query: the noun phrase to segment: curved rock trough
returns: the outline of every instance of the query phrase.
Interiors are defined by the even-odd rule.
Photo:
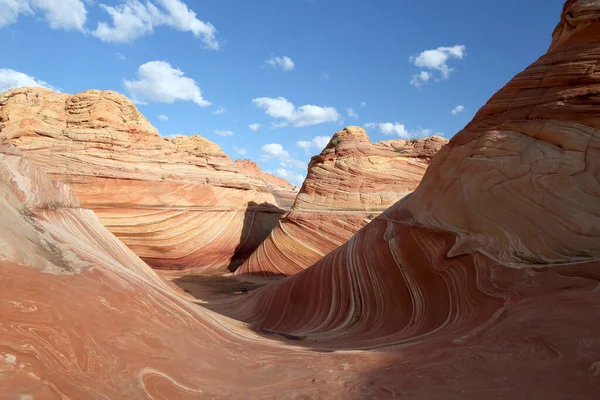
[[[100,197],[86,196],[78,177],[71,187],[59,182],[60,171],[53,171],[46,158],[14,149],[15,131],[0,132],[0,391],[5,398],[81,399],[149,398],[372,399],[597,399],[600,389],[600,143],[600,0],[568,0],[547,53],[495,94],[473,120],[433,157],[419,187],[362,228],[352,238],[305,270],[255,290],[202,303],[163,280],[104,226],[84,204]],[[232,170],[225,175],[246,189],[230,191],[232,184],[214,187],[220,193],[230,193],[233,204],[250,201],[244,194],[251,191],[269,201],[272,195],[262,184]]]

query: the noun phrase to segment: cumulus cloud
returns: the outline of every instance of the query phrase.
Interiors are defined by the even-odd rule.
[[[168,26],[183,32],[191,32],[197,38],[201,39],[206,48],[217,50],[219,46],[216,36],[217,31],[211,23],[199,20],[195,12],[189,9],[187,5],[181,0],[157,0],[153,3],[149,1],[143,3],[137,0],[128,0],[122,4],[111,6],[103,4],[100,5],[109,15],[113,23],[99,22],[92,34],[103,41],[128,43],[153,32],[154,28],[162,26]]]
[[[291,58],[286,56],[282,56],[284,57],[274,57],[264,62],[268,65],[275,68],[279,68],[285,71],[290,71],[294,69],[295,68],[295,64]]]
[[[253,124],[251,124],[248,126],[250,130],[255,131],[253,132],[257,132],[260,129],[261,125],[262,124],[255,123]]]
[[[52,29],[77,30],[84,32],[84,27],[87,17],[87,11],[82,0],[0,0],[0,28],[7,26],[16,22],[20,14],[29,15],[43,14],[44,18]]]
[[[186,77],[182,71],[177,68],[173,68],[169,63],[162,61],[151,61],[140,66],[138,70],[138,80],[129,81],[125,79],[124,83],[125,87],[132,96],[138,103],[145,101],[164,103],[172,103],[177,100],[188,101],[192,101],[202,107],[210,106],[212,104],[203,98],[201,90],[193,79]]]
[[[313,105],[305,105],[297,108],[289,101],[283,97],[273,98],[264,98],[257,98],[252,100],[255,105],[261,108],[265,109],[266,114],[277,119],[283,120],[273,127],[282,127],[288,124],[298,127],[310,126],[328,122],[334,122],[339,120],[340,116],[334,107],[321,107]]]
[[[56,91],[56,89],[47,83],[41,80],[39,80],[27,74],[10,69],[0,69],[0,92],[3,92],[9,89],[15,88],[26,87],[41,87],[51,89]]]
[[[432,75],[428,72],[426,71],[422,71],[418,74],[414,75],[410,82],[410,84],[416,87],[420,87],[427,83],[431,78]]]
[[[164,121],[169,121],[169,117],[163,114],[160,114],[158,117],[159,120]]]
[[[367,104],[366,102],[361,102],[361,105],[360,106],[364,108],[365,106],[366,108]]]
[[[433,76],[432,73],[424,70],[437,71],[440,73],[440,80],[446,80],[454,69],[448,66],[448,61],[451,59],[463,59],[466,55],[466,46],[462,45],[457,45],[452,47],[440,47],[436,49],[426,50],[421,53],[417,56],[412,56],[409,60],[417,67],[421,68],[423,70],[418,74],[414,75],[410,83],[414,86],[418,87],[423,85],[429,81]]]
[[[299,174],[294,172],[289,171],[283,168],[278,168],[273,174],[284,179],[296,186],[302,186],[305,176]]]
[[[270,160],[275,159],[280,161],[280,166],[284,167],[288,167],[300,169],[306,168],[307,164],[301,161],[292,158],[288,151],[284,149],[282,145],[275,143],[270,144],[265,144],[261,149],[262,156],[261,160]]]
[[[358,119],[359,117],[359,116],[352,108],[348,108],[347,111],[348,116],[353,118]]]
[[[464,106],[460,105],[456,107],[451,111],[452,115],[454,115],[455,116],[464,111]]]
[[[289,152],[285,150],[281,144],[274,143],[270,144],[265,144],[261,149],[261,153],[263,154],[263,158],[268,160],[275,158],[282,159],[286,159],[290,158]]]
[[[214,133],[220,136],[229,136],[233,135],[233,132],[229,130],[214,130]]]
[[[247,151],[243,148],[235,147],[234,145],[233,149],[240,155],[246,155],[247,153]]]
[[[318,136],[309,141],[296,141],[296,145],[304,149],[307,155],[311,153],[311,149],[315,148],[317,150],[321,150],[326,147],[330,140],[330,138],[326,136]]]
[[[384,134],[390,136],[396,136],[403,139],[417,138],[422,137],[430,136],[434,134],[441,136],[444,133],[434,133],[434,131],[430,129],[424,129],[420,128],[416,130],[407,130],[404,125],[397,122],[394,123],[390,122],[386,122],[384,123],[369,123],[365,124],[365,128],[371,128],[378,129]]]
[[[212,113],[218,115],[224,114],[228,110],[225,108],[226,107],[220,106]]]

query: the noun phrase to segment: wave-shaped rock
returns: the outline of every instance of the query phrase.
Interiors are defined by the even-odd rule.
[[[114,92],[91,90],[75,95],[63,94],[40,88],[12,89],[0,95],[0,121],[3,125],[2,131],[27,157],[43,167],[52,179],[70,184],[82,205],[95,211],[105,226],[153,267],[167,269],[223,270],[232,263],[238,263],[247,258],[268,234],[283,212],[276,207],[277,203],[261,176],[244,174],[228,156],[214,143],[197,135],[162,139],[129,99]],[[268,184],[274,188],[284,183],[277,180]]]
[[[549,52],[500,91],[433,161],[418,189],[358,232],[351,240],[307,270],[259,290],[221,309],[253,323],[255,328],[280,342],[257,336],[240,324],[208,311],[180,297],[102,225],[93,212],[82,208],[69,187],[51,181],[42,170],[0,139],[0,386],[3,398],[179,398],[300,398],[537,399],[597,399],[600,364],[600,290],[600,234],[600,177],[598,129],[600,45],[600,0],[571,0],[567,2]],[[288,344],[292,343],[321,351],[309,351]],[[380,346],[380,351],[355,351]]]
[[[395,140],[373,143],[362,128],[351,126],[336,133],[321,153],[311,159],[307,177],[290,212],[280,220],[277,226],[260,246],[236,272],[236,275],[286,276],[295,274],[314,264],[328,253],[344,243],[361,228],[387,208],[416,188],[427,168],[431,157],[449,141],[438,136],[414,140]]]
[[[238,323],[211,312],[181,297],[138,257],[103,226],[93,211],[81,207],[70,186],[51,180],[46,173],[7,143],[6,138],[0,133],[0,348],[0,397],[4,399],[127,399],[266,398],[285,398],[291,391],[305,397],[345,398],[355,389],[345,389],[336,383],[349,374],[341,364],[356,362],[345,356],[332,358],[328,355],[295,350],[275,342],[270,343]],[[312,385],[317,379],[323,383]]]
[[[388,386],[418,388],[414,398],[428,398],[420,380],[436,375],[442,387],[454,387],[440,396],[456,398],[594,398],[597,394],[600,347],[597,337],[600,303],[600,140],[600,0],[569,0],[565,7],[548,52],[493,96],[468,125],[435,156],[418,188],[312,267],[282,281],[267,286],[221,310],[253,325],[258,331],[296,338],[310,346],[325,349],[366,349],[398,345],[397,359],[380,371],[389,377],[372,379]]]

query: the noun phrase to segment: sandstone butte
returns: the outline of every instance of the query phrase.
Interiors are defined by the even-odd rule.
[[[319,155],[313,157],[309,165],[307,177],[289,213],[279,221],[274,230],[242,266],[236,270],[235,275],[289,276],[308,268],[330,252],[344,243],[361,228],[387,208],[414,190],[422,179],[431,158],[448,140],[438,136],[415,140],[395,140],[373,143],[362,128],[351,126],[337,132]]]
[[[502,88],[433,159],[419,187],[309,269],[219,306],[220,312],[248,322],[248,326],[181,297],[100,224],[94,213],[81,207],[67,187],[54,181],[0,138],[0,274],[0,393],[7,398],[172,398],[363,399],[367,398],[458,399],[597,399],[600,382],[600,289],[600,140],[597,133],[600,128],[600,0],[568,0],[547,53]]]
[[[51,178],[71,185],[82,206],[94,210],[104,225],[145,261],[153,267],[161,269],[181,269],[203,271],[222,270],[242,263],[270,232],[284,211],[278,208],[273,193],[284,200],[295,195],[288,182],[265,175],[256,167],[250,176],[246,174],[214,143],[197,135],[162,138],[129,99],[114,92],[91,90],[75,95],[63,94],[40,88],[12,89],[0,95],[0,122],[9,141],[45,170]]]
[[[235,161],[236,166],[247,176],[259,178],[265,183],[275,198],[278,206],[286,210],[289,210],[293,204],[298,193],[298,189],[285,180],[272,174],[263,172],[255,162],[251,160],[244,159]]]

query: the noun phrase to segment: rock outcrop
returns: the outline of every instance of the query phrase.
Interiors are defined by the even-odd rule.
[[[128,99],[114,92],[91,90],[75,95],[62,94],[39,88],[12,89],[0,95],[0,119],[3,134],[30,159],[42,167],[52,179],[70,184],[82,205],[95,211],[104,225],[152,267],[164,269],[225,270],[227,266],[241,263],[265,238],[282,214],[271,192],[283,182],[268,183],[274,188],[267,187],[262,176],[245,175],[216,144],[199,136],[179,136],[169,139],[159,137],[158,133]]]
[[[349,373],[342,365],[357,364],[357,370],[374,366],[375,359],[368,357],[359,362],[356,356],[343,356],[333,358],[329,355],[295,350],[274,341],[270,343],[238,323],[211,312],[181,297],[138,257],[104,227],[93,211],[81,207],[69,186],[51,180],[40,168],[7,143],[6,138],[0,133],[0,282],[0,397],[8,399],[128,399],[266,398],[285,398],[291,392],[303,397],[346,398],[354,389],[344,389],[340,384],[310,385],[311,381],[341,382]]]
[[[419,187],[356,234],[351,240],[305,271],[260,289],[228,309],[230,314],[252,324],[258,331],[276,333],[325,349],[362,349],[398,345],[399,358],[380,371],[381,377],[374,374],[372,380],[387,388],[407,385],[413,398],[427,398],[431,390],[442,390],[444,398],[593,398],[597,395],[600,366],[600,341],[596,340],[600,316],[600,134],[600,0],[572,0],[567,2],[548,52],[500,90],[434,158]],[[439,378],[433,389],[422,387],[432,374]]]
[[[388,207],[411,192],[416,188],[427,168],[430,160],[448,141],[438,136],[414,140],[395,140],[373,143],[362,128],[350,126],[334,134],[330,142],[321,153],[310,160],[308,175],[290,212],[280,220],[277,226],[260,246],[235,273],[239,275],[286,276],[302,271],[345,242],[362,227]]]
[[[520,74],[486,104],[471,123],[435,156],[419,187],[358,232],[352,239],[306,270],[220,307],[222,312],[250,322],[260,336],[238,323],[180,297],[131,251],[104,228],[93,212],[82,208],[70,188],[53,180],[0,137],[0,388],[3,397],[44,399],[195,398],[335,399],[398,398],[466,400],[597,399],[600,371],[600,289],[600,150],[598,110],[600,106],[600,0],[568,0],[548,53]]]
[[[245,175],[261,179],[266,185],[275,198],[278,206],[285,210],[289,210],[293,204],[298,193],[298,189],[283,179],[272,174],[263,172],[255,162],[250,160],[245,159],[243,160],[236,160],[235,164]]]

